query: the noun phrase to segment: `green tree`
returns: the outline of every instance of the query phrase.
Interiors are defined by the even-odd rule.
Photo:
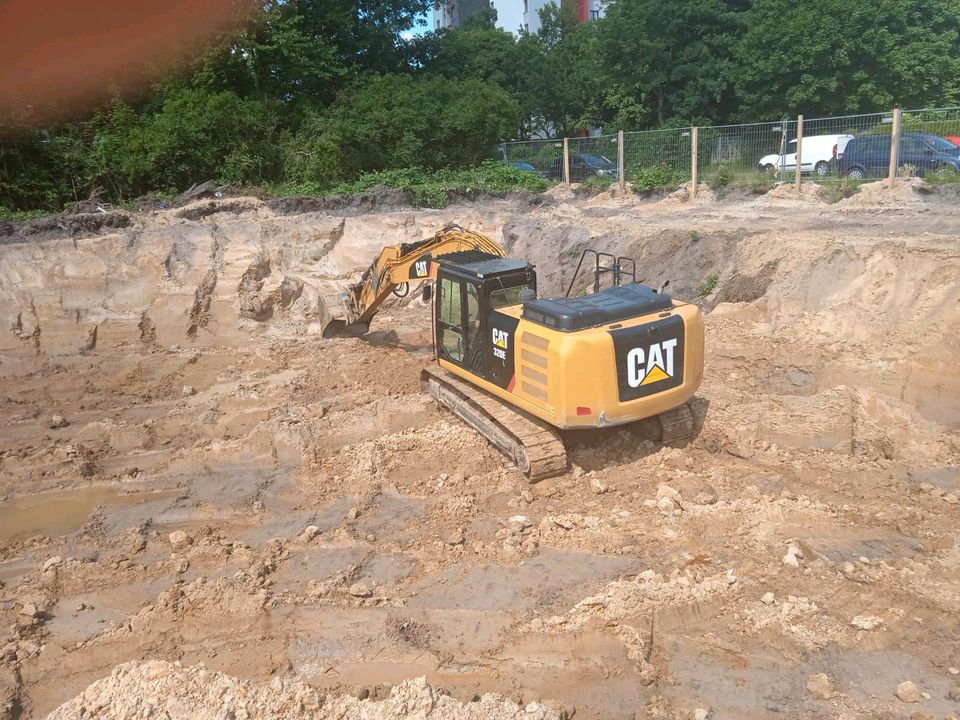
[[[736,68],[730,56],[743,17],[722,0],[617,0],[609,7],[605,18],[598,23],[598,49],[603,77],[603,103],[606,116],[628,126],[662,126],[672,117],[684,122],[724,120],[734,111],[733,81]]]
[[[566,7],[560,9],[556,4],[548,4],[540,11],[541,25],[535,37],[521,42],[525,52],[542,55],[542,59],[531,68],[538,72],[535,94],[535,102],[546,128],[553,128],[557,134],[570,134],[590,128],[598,122],[599,97],[602,89],[597,52],[597,23],[579,23],[573,10]]]
[[[756,0],[748,14],[746,30],[736,49],[738,65],[735,83],[740,99],[740,118],[778,117],[787,111],[819,115],[885,110],[895,105],[913,106],[956,102],[960,97],[960,4],[953,0],[809,0],[800,4],[790,0]]]
[[[369,171],[416,166],[434,168],[465,165],[477,162],[488,155],[491,147],[513,131],[519,121],[519,107],[509,94],[496,86],[477,80],[454,80],[433,76],[386,75],[366,79],[341,95],[322,118],[322,132],[315,124],[311,130],[313,138],[324,137],[324,143],[338,147],[344,174],[350,177]]]

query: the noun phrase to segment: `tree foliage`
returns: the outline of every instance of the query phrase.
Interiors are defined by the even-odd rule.
[[[56,126],[32,127],[29,107],[0,109],[0,205],[12,209],[58,209],[100,187],[111,199],[126,200],[152,190],[176,191],[211,178],[227,183],[302,183],[321,190],[406,168],[419,168],[439,175],[482,162],[500,141],[574,133],[596,127],[611,130],[772,119],[801,112],[814,116],[960,103],[960,0],[611,0],[604,19],[582,24],[555,4],[542,9],[540,31],[516,35],[497,28],[493,11],[481,11],[459,29],[409,35],[433,3],[429,0],[263,0],[255,18],[239,31],[226,34],[140,97],[124,97]]]

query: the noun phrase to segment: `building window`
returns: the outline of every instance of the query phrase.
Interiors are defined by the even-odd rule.
[[[600,15],[600,14],[599,10],[590,10],[590,18],[591,20],[595,20],[599,19]]]
[[[528,0],[523,0],[523,12],[525,16],[527,14],[529,10],[528,5]]]

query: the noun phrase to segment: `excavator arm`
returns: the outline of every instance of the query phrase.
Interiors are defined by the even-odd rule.
[[[323,337],[357,336],[367,332],[371,321],[384,301],[393,293],[402,298],[409,291],[409,282],[436,279],[437,266],[433,259],[445,254],[473,249],[505,258],[506,253],[500,245],[483,235],[463,228],[457,225],[450,225],[439,231],[433,236],[418,242],[384,247],[362,276],[359,282],[351,285],[343,297],[347,320],[335,319],[328,322],[323,331]]]

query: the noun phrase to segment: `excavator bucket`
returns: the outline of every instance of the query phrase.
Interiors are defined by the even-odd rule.
[[[356,322],[350,323],[341,319],[332,319],[324,327],[322,334],[322,338],[346,338],[359,337],[366,334],[369,330],[369,323]]]

